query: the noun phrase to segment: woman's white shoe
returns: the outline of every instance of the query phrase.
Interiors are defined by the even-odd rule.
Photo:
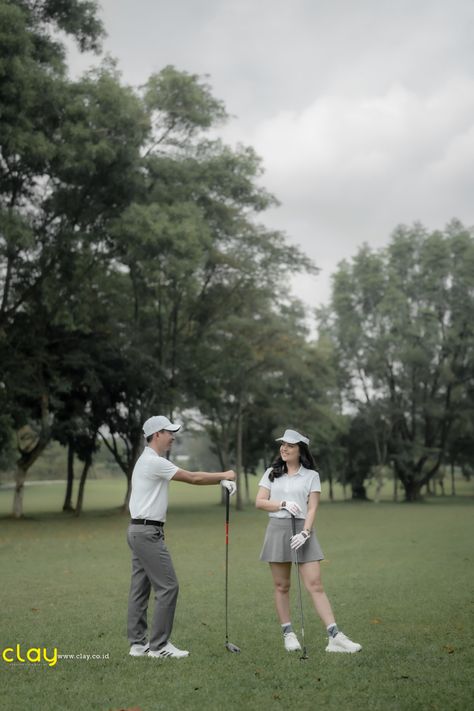
[[[351,641],[348,637],[341,632],[338,632],[335,637],[330,637],[326,649],[327,652],[331,652],[354,653],[359,651],[363,648],[359,643],[355,643]]]
[[[294,632],[288,632],[283,635],[284,639],[284,643],[286,651],[300,651],[301,647],[299,642]]]

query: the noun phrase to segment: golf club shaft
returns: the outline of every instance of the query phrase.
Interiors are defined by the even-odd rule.
[[[225,558],[225,631],[226,643],[228,643],[228,556],[229,534],[230,501],[230,492],[226,488],[226,509],[225,532],[225,549],[226,553]]]
[[[226,641],[225,646],[228,651],[234,653],[240,653],[241,649],[234,644],[229,642],[228,637],[228,559],[229,537],[230,492],[226,488],[226,510],[225,533],[225,545],[226,549],[225,568],[225,635]]]
[[[303,657],[306,658],[306,651],[304,631],[304,622],[303,607],[302,598],[301,583],[299,569],[299,560],[298,551],[296,548],[295,553],[295,557],[297,570],[297,574],[299,595],[300,612],[301,618],[301,631],[303,651]],[[292,514],[292,526],[293,536],[296,535],[296,523],[295,518]]]

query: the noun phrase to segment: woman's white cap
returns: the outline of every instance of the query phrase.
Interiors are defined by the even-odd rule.
[[[167,417],[163,416],[153,416],[147,419],[143,425],[143,430],[145,437],[151,436],[153,434],[162,430],[166,430],[174,432],[180,429],[180,425],[172,423]]]
[[[309,445],[310,440],[295,430],[287,429],[284,433],[282,437],[276,439],[276,441],[281,441],[292,444],[296,444],[301,442]]]

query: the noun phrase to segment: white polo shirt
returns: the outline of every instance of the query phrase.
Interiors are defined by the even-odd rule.
[[[275,478],[272,483],[268,477],[273,468],[268,468],[259,482],[259,486],[266,488],[270,490],[270,499],[278,501],[292,501],[298,504],[302,512],[296,518],[305,519],[307,512],[307,507],[309,496],[311,492],[321,492],[321,487],[320,478],[318,472],[301,467],[296,474],[291,476],[284,474],[281,477]],[[278,511],[269,513],[269,517],[284,518],[290,518],[291,514],[287,510],[283,509]]]
[[[130,513],[132,518],[148,519],[165,522],[166,518],[169,482],[179,468],[166,458],[159,456],[151,447],[146,446],[135,464],[132,476],[132,489],[129,506]]]

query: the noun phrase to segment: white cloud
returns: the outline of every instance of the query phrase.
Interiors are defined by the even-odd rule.
[[[282,207],[269,215],[273,227],[280,220],[290,235],[316,258],[330,259],[333,265],[363,241],[379,244],[387,241],[391,231],[399,223],[419,219],[431,227],[442,227],[454,214],[465,220],[472,216],[471,200],[465,200],[474,191],[474,175],[471,167],[474,144],[474,81],[466,77],[444,85],[428,95],[416,94],[398,82],[382,94],[355,97],[335,94],[318,97],[302,111],[281,111],[259,123],[249,138],[263,159],[266,172],[263,183],[283,201]],[[442,220],[440,224],[433,224],[433,216]],[[435,201],[444,207],[442,212],[435,206]]]
[[[472,154],[474,145],[474,55],[472,40],[474,2],[467,0],[303,0],[163,0],[102,0],[103,16],[109,36],[104,48],[118,58],[125,80],[136,85],[167,64],[198,74],[208,73],[215,95],[224,100],[229,113],[239,116],[221,132],[227,141],[253,145],[265,164],[263,183],[283,204],[263,217],[268,226],[286,231],[292,241],[302,246],[324,271],[318,279],[306,279],[303,287],[309,301],[315,304],[328,297],[330,275],[339,260],[352,257],[363,240],[375,247],[385,245],[395,225],[420,220],[430,229],[441,228],[454,216],[469,225],[474,223]],[[72,53],[73,69],[83,68],[87,62]]]

